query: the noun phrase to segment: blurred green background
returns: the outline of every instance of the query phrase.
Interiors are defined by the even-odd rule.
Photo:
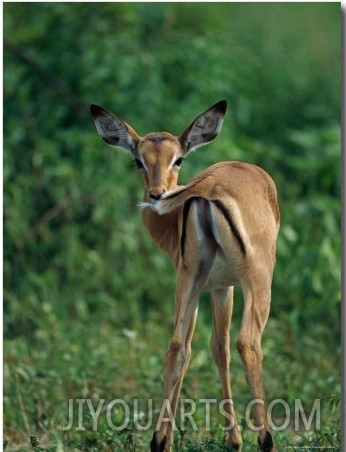
[[[170,261],[154,245],[142,224],[137,204],[142,198],[142,180],[128,155],[106,146],[99,138],[90,116],[89,103],[100,104],[126,120],[141,134],[163,129],[178,135],[194,117],[219,100],[227,99],[229,107],[221,134],[216,141],[192,154],[182,167],[180,183],[184,183],[208,165],[224,160],[239,160],[256,163],[269,172],[276,181],[282,217],[272,295],[272,312],[264,337],[266,387],[268,399],[302,400],[307,406],[317,398],[333,401],[340,392],[340,248],[340,200],[341,180],[340,147],[340,96],[341,8],[337,3],[4,3],[4,53],[4,398],[5,440],[8,450],[26,443],[31,433],[37,435],[45,448],[112,450],[125,446],[129,436],[112,438],[105,426],[102,435],[63,433],[60,426],[67,424],[67,399],[83,395],[102,398],[147,396],[153,398],[161,396],[161,371],[164,352],[172,330],[174,274]],[[219,397],[219,383],[208,348],[211,325],[209,299],[203,295],[185,397]],[[249,396],[239,359],[234,352],[232,365],[236,409],[241,413]],[[341,439],[334,405],[324,416],[319,441],[330,437],[334,446]],[[242,299],[240,291],[236,292],[233,344],[241,321]],[[140,451],[142,438],[131,439]],[[284,438],[289,445],[293,434]]]

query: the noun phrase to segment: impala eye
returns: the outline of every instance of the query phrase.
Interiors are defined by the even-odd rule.
[[[183,157],[179,157],[174,163],[174,165],[178,166],[179,167],[180,167],[184,159]]]
[[[134,161],[135,164],[137,165],[138,169],[144,169],[144,166],[141,160],[137,158],[135,158]]]

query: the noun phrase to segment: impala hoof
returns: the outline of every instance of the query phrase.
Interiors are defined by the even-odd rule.
[[[153,436],[152,440],[150,444],[150,448],[151,452],[164,452],[166,443],[166,437],[165,435],[161,441],[158,441],[157,436],[158,431],[153,434]]]
[[[265,434],[264,438],[262,440],[258,439],[258,443],[261,451],[264,452],[275,452],[276,450],[272,437],[271,433],[267,431]]]

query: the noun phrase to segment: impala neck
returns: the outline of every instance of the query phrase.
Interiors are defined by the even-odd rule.
[[[179,255],[179,215],[177,210],[164,215],[159,215],[147,207],[142,210],[142,219],[145,226],[153,239],[164,252],[168,255],[175,266],[177,266]]]

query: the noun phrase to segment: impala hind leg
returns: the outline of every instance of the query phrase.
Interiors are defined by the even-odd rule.
[[[228,287],[230,288],[212,291],[213,329],[210,344],[213,357],[219,372],[222,387],[223,407],[226,413],[225,425],[225,429],[228,433],[227,445],[233,447],[236,451],[241,451],[242,447],[242,438],[240,432],[238,423],[236,419],[234,410],[229,370],[230,360],[230,333],[229,335],[233,308],[233,287]]]
[[[262,334],[268,318],[270,306],[270,285],[267,280],[261,284],[257,284],[243,285],[244,303],[244,310],[241,328],[239,337],[237,341],[237,347],[243,363],[246,379],[251,391],[254,404],[254,413],[255,425],[260,428],[259,433],[258,441],[261,451],[272,452],[276,450],[267,418],[264,389],[263,384],[262,367],[263,355],[261,345]]]
[[[165,356],[164,367],[164,395],[160,415],[153,438],[150,445],[152,451],[162,452],[171,450],[175,413],[178,401],[183,378],[187,369],[191,353],[191,341],[195,326],[198,302],[198,292],[194,292],[192,297],[188,296],[190,292],[181,298],[179,292],[176,296],[176,317],[174,334]]]
[[[191,343],[193,335],[195,328],[198,311],[198,308],[196,308],[192,316],[189,327],[186,339],[186,343],[185,348],[186,353],[180,376],[174,390],[173,396],[171,404],[172,413],[175,417],[180,395],[182,385],[184,377],[190,361],[191,355]],[[173,431],[171,423],[168,423],[166,435],[168,443],[173,443]]]

